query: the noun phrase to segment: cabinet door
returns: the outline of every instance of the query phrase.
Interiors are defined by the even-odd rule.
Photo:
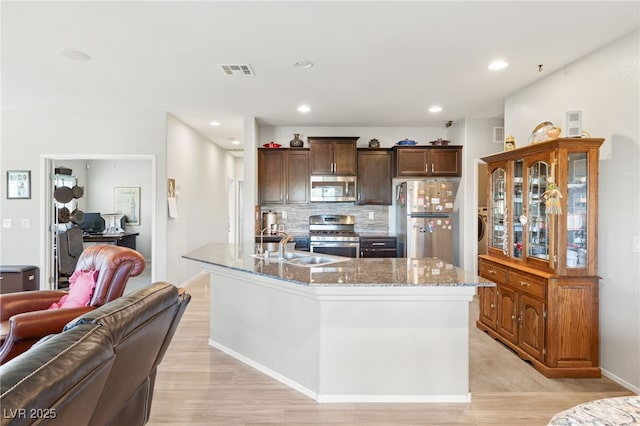
[[[461,176],[462,161],[461,148],[429,148],[430,162],[430,176]]]
[[[428,151],[424,148],[400,148],[396,150],[396,176],[428,176]]]
[[[260,204],[280,204],[284,203],[283,189],[284,183],[285,158],[283,150],[265,149],[259,150],[258,163],[258,182],[259,200]]]
[[[497,307],[496,303],[497,291],[497,287],[478,287],[479,301],[479,318],[482,323],[494,330],[497,330]]]
[[[285,178],[286,184],[286,203],[291,204],[305,204],[309,202],[309,187],[310,183],[309,164],[309,150],[289,150],[286,155],[286,174]]]
[[[518,314],[517,293],[511,289],[501,286],[497,293],[498,311],[498,331],[500,335],[514,344],[518,344]]]
[[[549,232],[548,215],[544,195],[548,187],[548,179],[550,176],[550,163],[543,161],[537,160],[531,163],[528,162],[527,173],[527,216],[526,229],[527,237],[526,241],[527,247],[527,257],[540,259],[545,261],[549,260],[550,252]]]
[[[488,212],[489,251],[493,252],[496,254],[508,255],[509,248],[507,222],[507,198],[506,189],[507,175],[505,162],[490,170],[489,187],[489,204],[490,208]]]
[[[355,140],[351,140],[347,141],[334,141],[334,174],[347,175],[356,175],[357,171],[356,142]]]
[[[540,361],[544,361],[544,344],[545,340],[544,315],[544,302],[524,294],[519,294],[519,320],[520,324],[519,337],[519,346],[526,352]]]
[[[391,152],[379,150],[359,150],[357,163],[358,171],[357,175],[358,195],[358,204],[367,204],[392,205],[392,157]]]
[[[309,140],[310,152],[311,174],[333,174],[334,150],[334,146],[333,141],[327,140]]]
[[[518,159],[513,162],[513,173],[511,183],[511,215],[510,219],[511,227],[510,233],[511,249],[511,256],[519,259],[523,258],[523,253],[525,237],[524,228],[527,218],[526,213],[524,193],[524,160]]]
[[[589,186],[590,165],[588,152],[569,152],[567,159],[566,168],[560,168],[559,175],[565,174],[567,183],[566,200],[566,215],[560,216],[560,220],[566,221],[566,231],[565,244],[561,248],[559,255],[560,263],[573,270],[569,271],[575,273],[579,272],[588,273],[590,268],[595,274],[595,265],[592,247],[596,244],[594,235],[590,235],[589,223],[592,222],[591,215],[590,196],[592,192]]]

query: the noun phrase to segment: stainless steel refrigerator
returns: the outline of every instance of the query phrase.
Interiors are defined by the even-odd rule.
[[[457,185],[456,181],[439,179],[424,180],[403,182],[396,187],[396,231],[398,243],[398,256],[403,256],[409,258],[426,258],[435,257],[453,265],[453,247],[454,229],[453,206]]]

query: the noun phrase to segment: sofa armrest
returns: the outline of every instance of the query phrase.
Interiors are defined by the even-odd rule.
[[[10,333],[7,340],[11,339],[15,340],[34,339],[38,339],[48,335],[62,332],[66,324],[75,318],[96,308],[87,306],[86,307],[70,308],[66,308],[28,312],[15,315],[10,318]]]
[[[31,291],[1,294],[0,297],[0,321],[5,321],[14,315],[22,313],[47,309],[52,303],[56,302],[68,292],[60,290],[45,290],[43,291]]]

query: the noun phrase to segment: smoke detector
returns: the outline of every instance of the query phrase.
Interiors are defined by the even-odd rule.
[[[256,75],[249,64],[222,64],[220,66],[223,72],[227,75]]]

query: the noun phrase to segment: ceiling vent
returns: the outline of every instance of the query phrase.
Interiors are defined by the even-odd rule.
[[[249,64],[222,64],[220,66],[223,72],[227,75],[256,75]]]

